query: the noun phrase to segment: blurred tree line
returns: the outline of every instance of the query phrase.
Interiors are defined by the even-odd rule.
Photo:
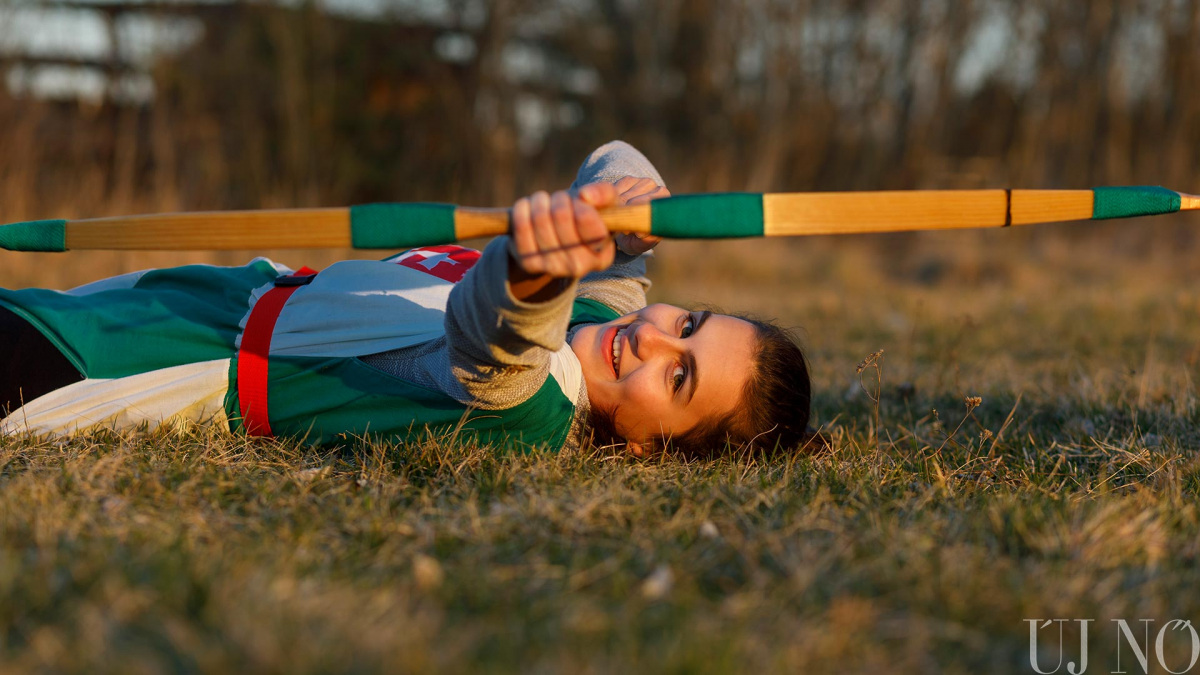
[[[0,220],[155,210],[335,205],[385,200],[431,200],[499,206],[534,188],[565,186],[588,149],[618,136],[644,148],[678,192],[724,190],[816,190],[1000,186],[1077,188],[1100,184],[1159,183],[1184,189],[1200,184],[1200,4],[1191,0],[971,0],[778,0],[638,2],[634,0],[432,0],[412,5],[358,7],[346,0],[335,10],[316,3],[54,4],[103,13],[113,25],[132,17],[186,18],[203,24],[198,40],[145,66],[153,94],[139,98],[107,93],[99,102],[51,99],[0,86]],[[128,68],[117,49],[109,61],[88,64],[114,77]],[[39,67],[28,55],[7,53],[0,62],[8,70]]]

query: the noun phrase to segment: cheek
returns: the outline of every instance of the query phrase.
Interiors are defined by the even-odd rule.
[[[588,394],[593,404],[618,409],[618,426],[627,428],[634,424],[652,423],[656,429],[662,420],[662,412],[670,401],[663,395],[661,383],[647,370],[644,375],[641,371],[618,384],[601,379],[595,382],[589,382]]]
[[[656,393],[653,388],[641,387],[627,387],[622,393],[621,404],[616,422],[618,431],[627,438],[637,438],[656,437],[664,433],[669,433],[674,421],[669,413],[669,403],[660,392]]]
[[[629,404],[620,407],[615,421],[617,430],[622,436],[636,440],[640,440],[648,436],[653,436],[660,426],[660,421],[656,419],[651,412],[640,406]]]
[[[668,402],[661,384],[651,371],[645,371],[626,382],[622,393],[630,405],[636,405],[640,415],[648,417],[653,414],[656,418],[658,414]]]

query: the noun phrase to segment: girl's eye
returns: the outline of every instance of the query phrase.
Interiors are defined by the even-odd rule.
[[[672,377],[673,391],[677,392],[683,385],[686,378],[686,371],[682,365],[676,365]]]
[[[687,338],[693,333],[694,329],[694,319],[689,316],[685,321],[684,326],[681,332],[681,338]]]

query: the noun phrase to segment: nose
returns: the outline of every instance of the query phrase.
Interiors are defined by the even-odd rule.
[[[673,336],[661,330],[651,322],[643,322],[637,326],[635,330],[631,332],[630,339],[632,351],[639,360],[647,360],[660,353],[669,352],[675,348]]]

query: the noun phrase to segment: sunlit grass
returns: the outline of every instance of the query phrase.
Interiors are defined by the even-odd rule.
[[[1070,240],[1008,240],[968,236],[923,238],[898,261],[884,244],[797,243],[767,253],[769,267],[726,245],[664,247],[656,298],[751,309],[803,326],[817,389],[815,420],[832,443],[820,456],[738,456],[714,462],[633,461],[604,450],[574,455],[512,455],[439,441],[416,445],[351,444],[332,451],[241,439],[210,429],[123,435],[104,432],[63,442],[0,439],[0,652],[11,671],[533,671],[1028,672],[1028,618],[1166,619],[1200,617],[1200,409],[1200,291],[1187,250],[1139,255],[1071,245]],[[1106,628],[1095,628],[1091,668],[1111,671],[1117,643]],[[1167,644],[1169,663],[1187,663],[1186,644]],[[712,263],[712,250],[736,252],[730,261]]]

